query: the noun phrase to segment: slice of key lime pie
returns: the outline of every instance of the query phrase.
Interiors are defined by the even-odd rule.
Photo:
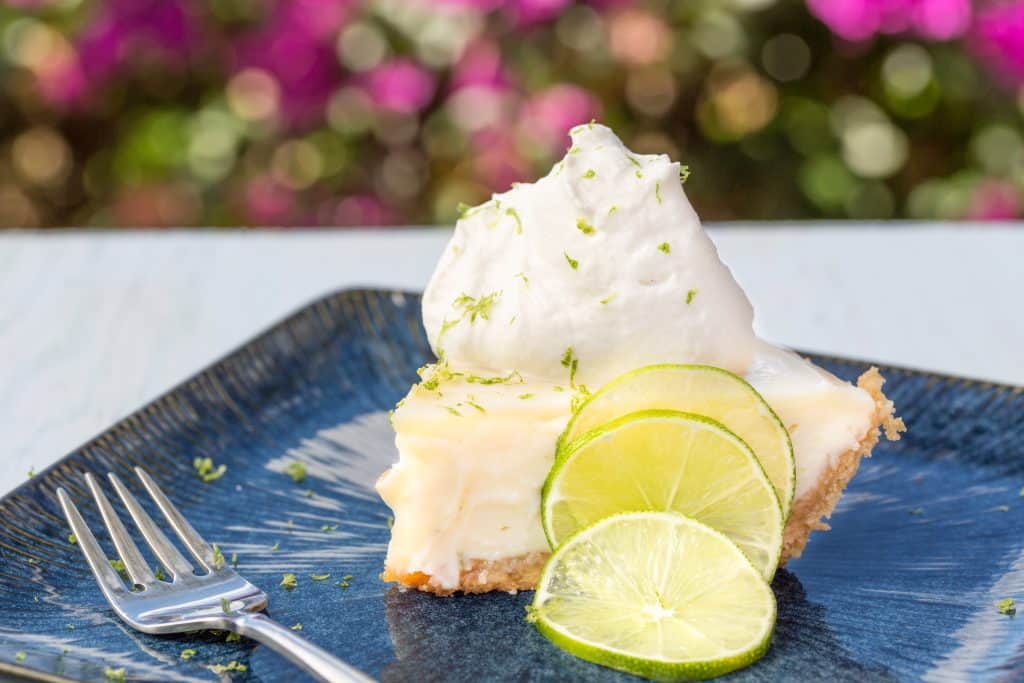
[[[380,479],[376,488],[395,514],[383,578],[436,594],[532,589],[551,550],[541,519],[541,490],[556,458],[560,438],[574,412],[598,389],[622,375],[651,364],[698,364],[727,370],[751,383],[788,431],[796,466],[768,472],[784,510],[790,510],[779,560],[799,556],[812,530],[823,529],[845,486],[883,432],[894,440],[903,427],[881,390],[883,380],[875,368],[865,373],[853,387],[791,352],[762,342],[752,331],[753,308],[703,229],[681,186],[687,171],[663,155],[633,155],[607,126],[588,124],[573,129],[571,149],[549,174],[534,183],[518,185],[463,214],[425,292],[422,319],[438,361],[421,369],[421,379],[392,413],[399,459]],[[640,393],[628,410],[659,408],[686,410],[686,406],[661,405],[653,393]]]

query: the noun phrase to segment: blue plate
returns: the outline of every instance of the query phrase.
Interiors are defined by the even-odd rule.
[[[69,536],[53,492],[64,485],[80,503],[91,526],[101,525],[82,483],[82,473],[115,471],[134,485],[131,467],[143,464],[205,537],[237,557],[239,572],[270,594],[269,615],[286,624],[302,623],[304,635],[383,681],[627,680],[631,678],[578,660],[553,647],[522,619],[530,593],[440,598],[414,592],[402,593],[379,580],[388,534],[389,511],[373,491],[374,480],[396,457],[387,412],[416,378],[415,369],[430,358],[415,294],[348,290],[314,303],[42,472],[0,501],[0,671],[49,680],[104,680],[104,667],[125,668],[131,680],[190,681],[218,679],[207,667],[236,660],[248,667],[233,680],[302,681],[307,677],[268,649],[207,633],[158,638],[131,631],[111,613]],[[880,444],[850,486],[826,533],[814,534],[805,554],[774,579],[780,613],[772,647],[763,661],[731,677],[736,680],[940,680],[1024,678],[1024,621],[998,612],[995,602],[1007,596],[1024,601],[1024,390],[883,366],[889,392],[910,427],[902,442]],[[205,485],[195,477],[194,457],[209,457],[228,468],[223,478]],[[843,378],[855,378],[867,364],[831,358],[814,359]],[[297,485],[282,471],[295,460],[305,463],[309,478]],[[297,573],[300,586],[291,592],[279,586],[283,572]],[[178,656],[186,647],[198,653],[187,663]],[[308,576],[325,572],[331,579],[315,582]]]

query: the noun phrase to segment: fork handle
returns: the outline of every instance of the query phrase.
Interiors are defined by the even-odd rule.
[[[307,640],[298,636],[294,632],[260,613],[245,613],[231,620],[232,630],[267,646],[313,674],[317,679],[326,683],[370,683],[374,680]]]

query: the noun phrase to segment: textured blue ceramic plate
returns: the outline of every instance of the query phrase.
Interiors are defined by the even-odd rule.
[[[624,680],[628,677],[576,660],[553,647],[522,620],[530,594],[440,598],[395,590],[380,581],[389,512],[374,493],[373,482],[396,457],[387,413],[430,355],[420,324],[418,296],[391,292],[347,291],[315,303],[86,445],[0,501],[0,671],[53,679],[104,680],[103,667],[126,668],[130,680],[217,680],[209,666],[236,660],[248,667],[233,680],[291,681],[306,677],[281,658],[248,642],[228,644],[217,634],[155,638],[126,629],[111,612],[73,546],[53,492],[63,485],[80,501],[90,524],[99,527],[98,516],[83,488],[81,473],[115,471],[134,483],[130,468],[144,464],[204,536],[238,557],[238,570],[270,595],[270,615],[286,624],[302,623],[304,635],[382,680]],[[762,662],[731,677],[737,680],[940,680],[1024,678],[1024,619],[1001,615],[994,604],[1004,596],[1024,600],[1024,397],[1023,390],[885,367],[889,392],[910,427],[902,442],[880,444],[847,491],[827,533],[815,534],[804,556],[776,577],[780,616],[772,647]],[[199,455],[228,466],[222,479],[205,485],[196,478],[191,461]],[[854,378],[865,364],[821,358],[816,360],[840,376]],[[297,485],[282,470],[293,461],[304,462],[309,478]],[[300,586],[290,593],[279,586],[283,572],[297,573]],[[198,653],[187,663],[178,656],[187,647]],[[332,575],[319,583],[308,578],[313,573]]]

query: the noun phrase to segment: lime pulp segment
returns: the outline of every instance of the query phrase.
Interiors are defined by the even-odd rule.
[[[750,664],[760,658],[768,648],[776,615],[775,597],[761,574],[726,536],[696,521],[673,512],[643,512],[612,515],[575,534],[554,552],[541,575],[529,618],[548,639],[579,658],[656,680],[690,680],[718,676]]]
[[[551,548],[558,548],[568,537],[612,514],[635,511],[676,511],[720,531],[738,546],[767,580],[773,576],[780,556],[784,521],[774,488],[750,448],[728,429],[707,417],[674,411],[656,410],[629,414],[588,433],[572,443],[558,459],[542,489],[542,520]]]
[[[761,463],[775,488],[785,517],[789,512],[795,492],[795,464],[792,446],[788,432],[771,408],[751,385],[741,378],[723,369],[702,365],[682,365],[665,364],[647,366],[630,372],[614,380],[592,395],[576,412],[559,440],[559,454],[581,435],[623,415],[640,410],[665,409],[701,414],[723,424],[749,445]]]

